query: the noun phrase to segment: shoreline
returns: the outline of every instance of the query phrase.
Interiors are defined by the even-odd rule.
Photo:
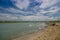
[[[26,34],[19,36],[18,36],[14,38],[11,39],[14,40],[30,40],[28,39],[32,40],[34,40],[32,39],[38,37],[40,33],[44,31],[46,28],[45,28],[34,32],[33,32]]]
[[[46,29],[32,33],[19,37],[11,39],[14,40],[49,40],[47,39],[51,40],[55,40],[56,39],[56,40],[60,38],[59,34],[60,32],[59,33],[60,27],[60,23],[56,23],[55,25],[48,25],[48,27]],[[51,23],[50,22],[50,24],[51,24]],[[56,26],[56,24],[57,24],[57,25]],[[50,35],[52,36],[49,36]],[[57,37],[58,38],[56,38],[56,37]]]

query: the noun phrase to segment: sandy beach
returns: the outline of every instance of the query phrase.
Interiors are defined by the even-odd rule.
[[[46,29],[36,32],[26,35],[16,38],[12,39],[13,40],[60,40],[60,23],[56,23],[55,25],[50,25],[52,24],[48,25],[48,27]]]
[[[13,40],[32,40],[36,38],[41,35],[41,33],[44,31],[42,30],[40,31],[39,31],[27,34],[28,35],[24,35],[20,37],[12,39]]]

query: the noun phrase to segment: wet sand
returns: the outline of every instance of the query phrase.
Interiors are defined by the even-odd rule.
[[[14,40],[32,40],[38,37],[38,35],[39,37],[42,31],[43,33],[43,30],[42,30],[40,31],[39,31],[27,34],[17,38],[11,39]]]
[[[56,23],[56,25],[52,26],[54,25],[48,25],[48,27],[46,29],[36,32],[26,35],[16,38],[15,38],[11,40],[60,40],[60,23]]]

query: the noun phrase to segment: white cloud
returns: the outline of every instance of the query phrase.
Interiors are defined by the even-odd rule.
[[[60,9],[58,6],[53,6],[51,7],[47,10],[42,9],[38,12],[36,13],[38,14],[34,14],[38,16],[45,14],[47,14],[51,16],[52,15],[57,13]]]
[[[19,19],[15,16],[11,14],[0,14],[0,19],[1,21],[5,21],[6,20],[7,21],[11,21]]]
[[[3,7],[2,9],[4,9],[5,11],[10,12],[15,14],[21,13],[21,14],[34,14],[32,16],[23,16],[23,15],[12,15],[12,14],[9,14],[7,13],[6,15],[5,13],[1,13],[0,15],[2,15],[0,16],[0,20],[10,20],[11,21],[11,20],[16,20],[17,21],[17,20],[19,21],[22,20],[22,21],[44,21],[44,20],[57,20],[58,19],[58,17],[57,18],[50,15],[56,14],[60,9],[58,6],[53,6],[49,8],[48,10],[40,9],[39,11],[36,11],[36,9],[39,9],[39,8],[36,7],[36,8],[33,8],[35,10],[36,13],[34,13],[32,11],[22,11],[14,8],[11,8],[11,7],[10,8],[6,8],[5,10]],[[45,8],[55,4],[57,2],[57,0],[42,0],[43,2],[41,5],[40,8]],[[29,5],[29,3],[28,0],[26,0],[23,3],[21,3],[21,0],[14,0],[18,2],[15,4],[19,8],[23,9],[23,8],[27,8],[28,5]],[[45,16],[43,14],[48,14],[49,16]],[[37,0],[38,1],[38,0]],[[1,7],[0,7],[1,8]],[[51,17],[50,16],[51,16]]]
[[[43,3],[41,4],[40,8],[46,8],[51,6],[57,3],[59,1],[57,0],[42,0]]]
[[[31,11],[26,11],[28,12],[23,11],[13,8],[9,7],[11,8],[5,8],[7,9],[0,7],[1,9],[5,10],[4,13],[6,10],[6,13],[9,12],[16,14],[21,13],[19,14],[33,14],[33,12]],[[23,15],[19,15],[21,16]]]
[[[3,20],[10,21],[45,21],[52,20],[56,20],[59,19],[55,17],[43,16],[45,15],[37,16],[18,16],[10,14],[0,14],[0,20],[5,21]]]
[[[23,21],[43,21],[49,18],[46,16],[20,16],[19,19]]]
[[[32,11],[25,12],[25,11],[18,10],[13,8],[9,8],[8,10],[13,13],[19,13],[26,14],[30,14],[28,13],[32,14]]]
[[[20,16],[19,19],[23,21],[45,21],[52,20],[56,20],[58,18],[46,16],[41,15],[43,16]]]
[[[57,13],[60,9],[59,7],[55,6],[53,7],[51,7],[48,12],[51,12],[47,14],[51,15],[56,14],[57,14]]]
[[[17,13],[18,14],[19,13],[28,15],[26,14],[35,14],[32,16],[36,15],[34,16],[40,16],[44,14],[48,13],[48,15],[52,15],[57,13],[60,9],[58,6],[52,6],[54,7],[50,7],[50,9],[46,10],[42,9],[37,12],[38,11],[34,11],[37,13],[33,13],[32,11],[27,11],[27,12],[19,10],[12,8],[4,9],[6,10],[13,13]],[[24,15],[19,15],[22,16]]]
[[[17,15],[7,14],[1,13],[0,16],[1,14],[0,19],[1,20],[5,20],[14,21],[12,20],[19,21],[44,21],[53,20],[57,20],[58,18],[51,16],[53,17],[47,16],[42,15],[48,13],[48,15],[52,15],[59,11],[60,9],[59,7],[55,6],[51,7],[50,9],[46,10],[41,9],[40,11],[35,14],[31,16],[22,16],[24,15],[20,16],[22,15]],[[26,12],[14,9],[15,8],[7,8],[9,9],[5,9],[5,10],[15,13],[22,13],[25,14],[23,13],[29,14],[29,12]],[[34,14],[31,12],[30,12],[30,13]],[[50,13],[49,14],[49,12],[50,12]]]
[[[17,5],[15,6],[21,9],[25,9],[24,8],[26,9],[28,6],[30,2],[29,0],[22,0],[24,1],[20,0],[11,0],[12,2],[16,2],[12,4]],[[46,8],[51,6],[57,3],[59,0],[37,0],[35,1],[42,2],[42,5],[41,3],[40,8]]]
[[[33,11],[23,11],[13,8],[9,7],[11,8],[3,9],[5,10],[12,13],[17,13],[18,14],[19,13],[27,15],[28,14],[34,14],[35,16],[39,16],[47,13],[50,15],[54,14],[59,10],[60,10],[58,7],[52,6],[54,7],[52,7],[48,10],[41,9],[38,11],[36,10],[40,9],[36,7],[37,8],[33,8],[33,10],[36,12],[34,13],[33,12]],[[35,0],[37,1],[41,1],[39,2],[43,1],[43,2],[40,7],[41,8],[44,8],[55,4],[56,2],[57,4],[57,0]],[[19,5],[17,7],[21,8],[20,7],[24,8],[28,8],[27,7],[29,4],[29,0],[24,0],[22,3],[21,0],[13,0],[11,1],[16,1],[16,5]],[[23,6],[22,7],[22,5],[23,5]],[[20,16],[21,16],[21,15],[20,14]]]
[[[18,8],[23,9],[25,8],[26,9],[29,4],[29,0],[22,0],[24,1],[20,0],[15,0],[16,3],[13,4],[16,5]],[[14,0],[10,0],[12,1]]]

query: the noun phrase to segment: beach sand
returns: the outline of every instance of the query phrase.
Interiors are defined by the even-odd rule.
[[[38,37],[43,30],[41,31],[39,31],[27,34],[17,38],[11,39],[14,40],[32,40]]]
[[[55,25],[48,25],[48,27],[46,29],[36,32],[26,35],[16,38],[12,39],[13,40],[60,40],[60,23],[56,23]]]

